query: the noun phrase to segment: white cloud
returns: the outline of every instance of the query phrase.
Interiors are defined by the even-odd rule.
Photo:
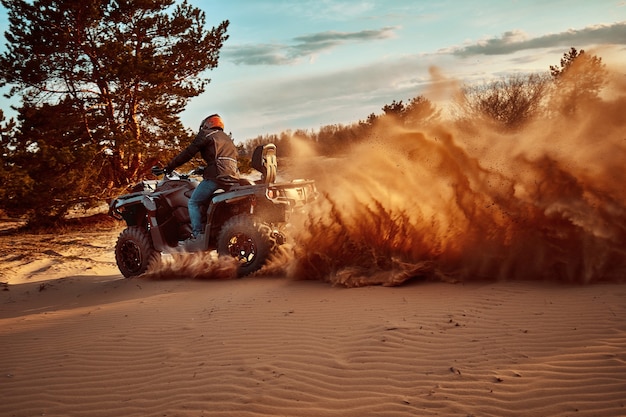
[[[504,55],[523,50],[559,47],[575,47],[580,48],[588,45],[605,44],[626,44],[626,21],[618,23],[588,26],[582,29],[572,29],[560,33],[550,34],[532,38],[522,31],[518,30],[507,31],[500,37],[481,40],[472,44],[458,47],[447,48],[440,53],[450,53],[460,56],[487,55]]]
[[[375,30],[365,30],[353,32],[327,31],[294,37],[291,44],[252,44],[233,46],[225,46],[220,55],[225,59],[239,65],[284,65],[293,64],[304,58],[311,58],[318,54],[349,43],[357,43],[388,39],[394,37],[394,27],[386,27]]]

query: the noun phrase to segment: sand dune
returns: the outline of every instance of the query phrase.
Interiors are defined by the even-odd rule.
[[[124,280],[114,266],[112,248],[117,233],[50,237],[45,248],[23,239],[17,244],[41,250],[16,259],[4,237],[0,305],[0,416],[428,416],[626,416],[626,286],[618,284],[575,285],[532,282],[476,282],[461,284],[415,281],[399,287],[338,288],[319,281],[296,281],[278,276],[262,276],[236,280],[146,279]],[[32,238],[44,242],[46,235]]]

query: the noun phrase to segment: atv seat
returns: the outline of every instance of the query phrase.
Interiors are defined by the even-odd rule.
[[[218,180],[218,187],[213,193],[213,195],[229,191],[232,187],[237,186],[241,186],[254,185],[254,182],[249,179],[245,178],[230,178],[226,179],[222,179]]]
[[[239,185],[242,186],[253,185],[255,184],[254,181],[251,180],[247,178],[240,178],[239,181]]]

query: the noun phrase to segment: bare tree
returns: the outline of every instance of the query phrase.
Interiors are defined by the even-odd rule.
[[[547,88],[549,79],[546,75],[538,74],[530,74],[526,75],[515,75],[478,86],[466,87],[463,92],[462,103],[465,111],[471,117],[488,118],[504,129],[519,129],[534,117],[540,111]]]

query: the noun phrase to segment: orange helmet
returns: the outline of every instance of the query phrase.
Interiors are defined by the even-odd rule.
[[[224,124],[221,118],[218,114],[214,114],[210,116],[209,116],[202,121],[200,129],[205,129],[218,128],[222,130],[224,129]]]

